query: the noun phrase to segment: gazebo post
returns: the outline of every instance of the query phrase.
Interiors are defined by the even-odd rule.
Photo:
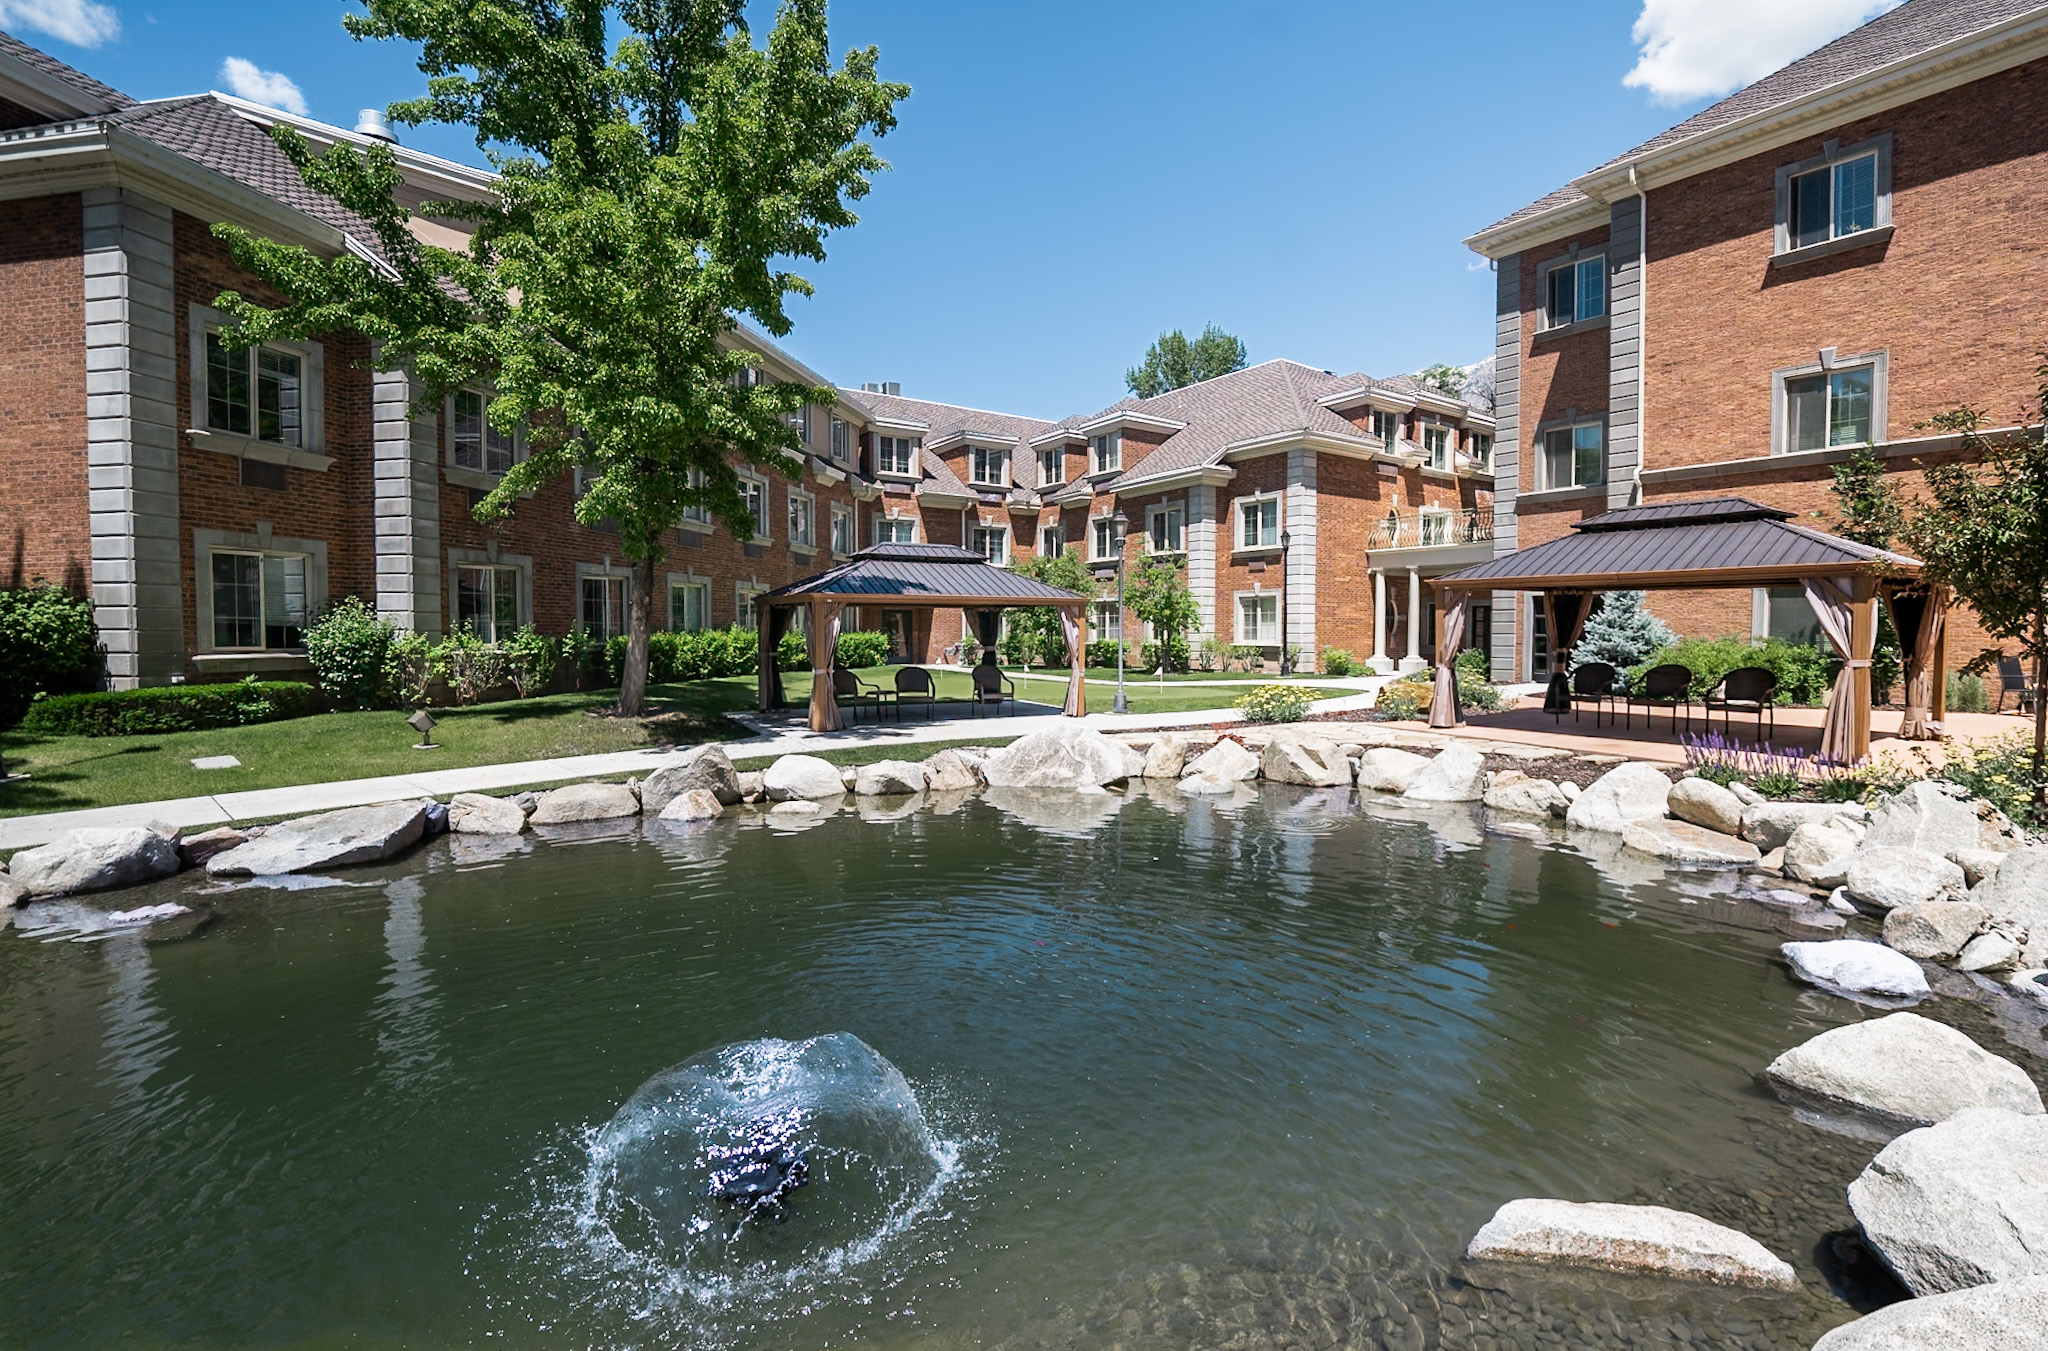
[[[773,606],[763,608],[756,616],[757,646],[757,698],[759,712],[771,712],[776,705],[778,674],[775,668],[774,644],[771,638]]]
[[[1852,678],[1851,689],[1850,757],[1852,763],[1859,763],[1868,758],[1870,749],[1873,694],[1871,664],[1876,639],[1878,586],[1876,580],[1866,575],[1853,577],[1850,594],[1851,614],[1849,664]]]

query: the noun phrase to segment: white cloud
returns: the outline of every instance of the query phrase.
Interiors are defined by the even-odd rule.
[[[90,0],[0,0],[0,29],[35,31],[78,46],[90,48],[117,37],[122,29],[119,17],[110,6]]]
[[[293,80],[281,73],[263,70],[250,61],[237,57],[228,57],[220,66],[219,76],[230,92],[240,97],[301,116],[307,115],[309,110],[305,98]]]
[[[1639,60],[1623,81],[1626,86],[1645,89],[1660,102],[1675,103],[1724,94],[1766,75],[1896,5],[1900,0],[1647,0],[1631,34],[1640,51]]]

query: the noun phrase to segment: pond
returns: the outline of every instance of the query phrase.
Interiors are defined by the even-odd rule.
[[[1876,1147],[1798,1124],[1752,1077],[1783,1048],[1868,1011],[1792,984],[1775,956],[1790,921],[1715,881],[1620,873],[1547,837],[1491,833],[1461,808],[1424,818],[1330,794],[1273,788],[1221,805],[1166,796],[969,799],[880,820],[844,811],[789,830],[751,812],[685,831],[639,825],[546,840],[441,839],[400,862],[283,889],[182,877],[115,902],[207,901],[215,922],[177,941],[0,934],[0,1345],[639,1347],[1454,1347],[1731,1345],[1800,1348],[1877,1297],[1828,1236],[1851,1227],[1842,1190]],[[1746,1230],[1797,1267],[1804,1292],[1764,1298],[1546,1274],[1468,1280],[1461,1249],[1501,1202],[1528,1195],[1670,1204]],[[679,1116],[676,1066],[724,1047],[701,1084],[873,1094],[845,1115],[859,1141],[812,1141],[810,1184],[755,1212],[711,1200]],[[641,1185],[652,1167],[664,1200],[623,1197],[628,1137]],[[815,1082],[792,1070],[805,1055],[831,1060]],[[885,1186],[862,1172],[893,1149]]]

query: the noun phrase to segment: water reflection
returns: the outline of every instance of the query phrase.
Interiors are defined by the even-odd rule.
[[[391,881],[386,890],[389,908],[383,928],[386,963],[380,990],[370,1012],[378,1025],[377,1048],[383,1076],[392,1088],[400,1090],[435,1073],[442,1060],[436,1029],[437,1000],[430,970],[424,960],[426,939],[423,909],[424,881],[414,876]]]
[[[132,1103],[145,1095],[145,1083],[159,1069],[171,1046],[169,1023],[153,998],[153,970],[147,945],[140,934],[123,934],[108,939],[100,946],[111,979],[103,1006],[104,1020],[102,1066],[104,1085],[114,1090],[114,1105]]]
[[[1066,790],[1014,788],[988,788],[983,796],[987,802],[1023,824],[1048,834],[1079,838],[1087,837],[1116,817],[1127,801],[1123,795],[1104,791],[1086,793]]]

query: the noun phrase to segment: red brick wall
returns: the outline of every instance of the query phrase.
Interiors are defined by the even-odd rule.
[[[1574,243],[1588,250],[1605,246],[1609,231],[1604,227],[1530,249],[1519,255],[1521,276],[1522,340],[1520,399],[1521,438],[1525,448],[1533,444],[1537,425],[1565,418],[1572,407],[1582,416],[1605,414],[1609,391],[1609,330],[1603,325],[1560,336],[1540,336],[1542,298],[1538,269],[1566,255]],[[1520,490],[1534,491],[1536,455],[1525,452],[1521,458]]]
[[[76,193],[0,203],[0,586],[43,578],[84,594],[89,589],[91,568],[86,462],[86,398],[82,204]]]
[[[1227,644],[1236,642],[1236,593],[1254,591],[1277,592],[1285,589],[1279,551],[1237,552],[1237,503],[1241,498],[1285,490],[1288,455],[1271,454],[1237,463],[1235,479],[1216,489],[1218,545],[1215,591],[1216,638]]]

